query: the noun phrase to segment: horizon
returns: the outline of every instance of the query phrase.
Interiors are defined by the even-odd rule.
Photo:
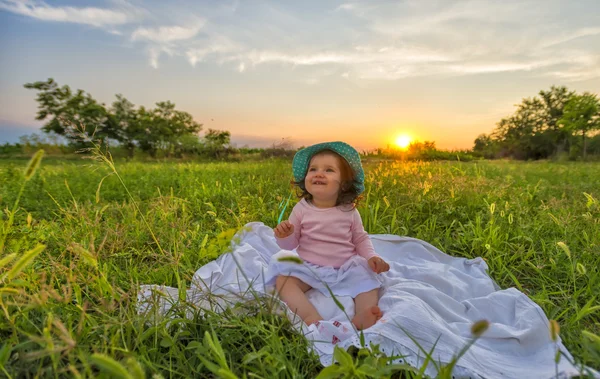
[[[153,107],[158,101],[174,101],[178,110],[189,112],[204,129],[229,130],[233,145],[264,148],[287,138],[297,147],[325,141],[343,140],[364,151],[393,144],[401,134],[418,141],[434,141],[440,150],[471,149],[477,135],[490,133],[501,119],[511,115],[523,98],[532,97],[556,84],[580,92],[600,93],[600,2],[589,0],[566,6],[559,0],[503,4],[487,0],[444,2],[315,2],[284,4],[276,2],[186,2],[170,3],[112,0],[84,4],[73,1],[0,0],[0,144],[18,142],[18,136],[41,132],[43,122],[34,120],[37,112],[36,91],[24,89],[23,84],[54,78],[60,86],[81,89],[108,107],[119,93],[138,106]]]

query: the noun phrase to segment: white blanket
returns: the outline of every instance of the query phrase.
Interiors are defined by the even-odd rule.
[[[500,290],[486,273],[487,265],[481,257],[470,260],[448,256],[433,246],[418,239],[388,235],[370,235],[374,248],[391,266],[390,271],[381,275],[384,284],[379,305],[385,315],[376,325],[364,331],[366,344],[378,344],[387,355],[404,355],[402,360],[416,367],[421,367],[425,355],[412,340],[418,341],[422,348],[428,351],[437,343],[433,355],[434,360],[447,364],[472,338],[470,328],[475,321],[486,319],[491,323],[489,328],[459,361],[453,373],[455,377],[514,378],[551,378],[556,376],[554,358],[557,347],[572,360],[570,355],[560,340],[555,344],[549,335],[549,321],[539,306],[515,288]],[[232,253],[225,254],[197,270],[185,298],[199,307],[211,306],[204,295],[208,292],[217,295],[239,295],[248,298],[251,291],[264,295],[272,294],[273,288],[265,288],[262,277],[271,256],[279,251],[271,228],[257,222],[249,224],[237,234]],[[307,294],[326,321],[309,327],[299,322],[295,325],[310,340],[323,365],[331,365],[334,343],[345,349],[352,345],[361,346],[358,337],[343,313],[330,298],[312,289]],[[146,312],[155,304],[154,312],[165,315],[179,296],[179,289],[162,286],[142,286],[139,296],[139,312]],[[561,378],[578,375],[579,370],[562,357],[558,366]],[[339,298],[351,320],[355,312],[352,298]],[[430,363],[426,371],[427,375],[434,377],[438,370]],[[157,304],[150,301],[157,293],[161,294]],[[228,307],[228,301],[222,301],[219,306]]]

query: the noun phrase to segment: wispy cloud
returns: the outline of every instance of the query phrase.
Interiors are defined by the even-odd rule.
[[[0,0],[0,9],[41,20],[59,22],[65,22],[83,24],[99,27],[121,25],[128,23],[134,20],[136,16],[117,9],[112,9],[92,7],[77,7],[65,6],[59,7],[50,5],[42,1],[22,0]]]
[[[165,46],[152,46],[147,49],[147,50],[150,61],[149,63],[153,68],[158,69],[159,65],[159,59],[162,54],[166,54],[170,56],[176,55],[175,54],[175,52],[171,49]]]
[[[600,27],[591,27],[585,28],[580,29],[570,32],[565,33],[557,37],[553,38],[546,42],[541,44],[541,47],[545,48],[550,47],[575,40],[584,37],[600,35]]]
[[[212,35],[201,41],[194,41],[194,44],[186,48],[185,55],[192,66],[196,66],[197,63],[204,61],[210,58],[214,59],[220,63],[235,61],[238,61],[236,57],[239,52],[243,50],[242,46],[223,36],[216,35]],[[238,65],[238,71],[242,72],[246,69],[239,69],[243,64],[241,61]],[[195,44],[199,44],[203,47],[194,47]]]
[[[506,72],[525,71],[529,71],[550,65],[550,62],[523,63],[515,62],[488,62],[490,63],[478,64],[464,63],[460,65],[452,66],[448,66],[449,70],[462,74],[471,74],[494,73]]]
[[[135,41],[141,40],[159,43],[166,43],[190,39],[197,35],[204,23],[204,21],[197,21],[194,25],[188,26],[164,26],[157,28],[149,28],[141,27],[134,30],[131,38]]]
[[[579,52],[579,53],[566,54],[571,57],[560,65],[553,67],[545,73],[549,76],[570,81],[584,81],[596,78],[600,78],[600,54],[592,54]]]
[[[156,69],[159,67],[159,57],[164,53],[173,56],[179,56],[184,55],[185,48],[189,49],[190,45],[195,43],[196,38],[206,24],[205,20],[196,16],[188,17],[190,21],[177,25],[171,25],[152,27],[139,27],[131,32],[131,41],[145,43],[151,66]]]
[[[249,52],[248,57],[253,64],[276,62],[288,63],[296,65],[316,65],[334,63],[347,65],[358,64],[371,64],[379,62],[402,63],[410,64],[417,63],[440,62],[446,62],[454,60],[451,56],[420,48],[406,48],[363,46],[357,46],[350,50],[345,50],[325,52],[310,54],[289,54],[273,51]]]
[[[318,52],[311,54],[293,54],[275,51],[250,51],[242,55],[240,59],[247,59],[253,66],[270,63],[290,64],[296,66],[341,66],[344,70],[339,74],[345,77],[350,77],[349,69],[354,72],[353,76],[357,78],[370,79],[393,79],[420,74],[417,72],[428,65],[434,66],[446,62],[452,62],[456,59],[450,55],[446,55],[422,48],[399,48],[387,46],[380,47],[370,46],[358,46],[350,49],[335,51]],[[309,82],[314,85],[314,78]]]

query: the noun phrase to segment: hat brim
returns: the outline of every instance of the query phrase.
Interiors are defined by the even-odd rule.
[[[293,159],[293,174],[296,182],[302,182],[306,175],[311,158],[316,154],[325,150],[331,150],[338,154],[348,162],[354,173],[354,185],[358,194],[364,192],[364,172],[361,163],[359,154],[353,147],[346,143],[339,141],[327,142],[314,145],[305,148],[297,152]]]

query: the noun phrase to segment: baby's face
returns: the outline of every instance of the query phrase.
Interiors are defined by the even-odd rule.
[[[339,193],[341,180],[341,172],[338,158],[334,155],[325,153],[313,156],[309,164],[308,170],[305,179],[305,186],[308,192],[318,201],[333,201],[334,205]]]

